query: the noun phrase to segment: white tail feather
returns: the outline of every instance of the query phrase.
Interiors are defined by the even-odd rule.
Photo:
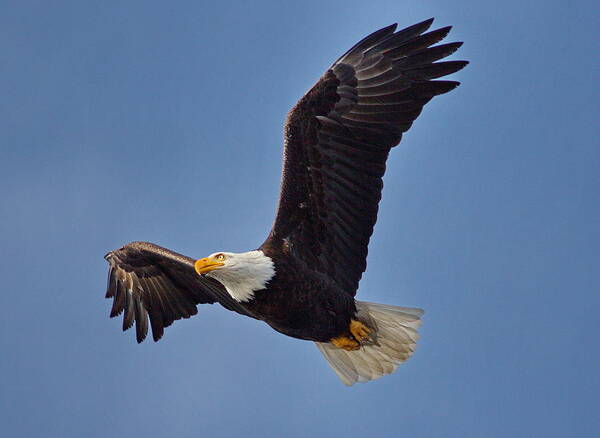
[[[323,343],[317,342],[316,345],[343,383],[349,386],[357,382],[366,382],[394,372],[399,364],[407,360],[413,354],[419,335],[417,330],[421,323],[421,317],[424,310],[419,309],[356,301],[357,317],[372,329],[373,342],[363,344],[359,350],[347,351],[341,349],[330,343]]]

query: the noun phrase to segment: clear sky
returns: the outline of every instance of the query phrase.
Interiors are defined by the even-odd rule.
[[[0,422],[3,436],[90,437],[124,436],[297,437],[536,437],[597,436],[600,426],[598,413],[600,309],[600,197],[598,4],[590,1],[300,1],[294,2],[34,1],[3,1],[0,17],[0,275]],[[452,77],[464,85],[430,103],[390,158],[380,213],[358,298],[426,309],[421,341],[415,355],[392,376],[350,388],[343,386],[312,343],[284,337],[263,324],[213,306],[203,306],[196,317],[173,324],[159,343],[136,344],[133,332],[121,333],[119,319],[109,320],[110,301],[103,299],[107,268],[103,254],[132,240],[151,241],[197,258],[219,250],[242,251],[257,248],[271,228],[278,193],[283,119],[287,111],[337,57],[367,33],[394,22],[404,26],[435,16],[435,27],[455,25],[449,40],[466,42],[454,59],[468,59],[472,64]]]

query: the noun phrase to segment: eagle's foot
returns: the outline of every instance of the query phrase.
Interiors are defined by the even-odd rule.
[[[371,333],[371,329],[361,322],[357,320],[352,319],[350,323],[349,329],[354,339],[360,343],[371,340],[370,333]]]
[[[333,338],[329,341],[339,348],[348,351],[352,351],[360,349],[360,343],[355,340],[347,336],[341,336],[339,337]]]
[[[371,340],[370,333],[371,333],[371,329],[361,322],[357,320],[351,320],[349,327],[349,329],[351,336],[340,336],[332,339],[329,341],[337,347],[348,351],[352,351],[360,349],[361,343]]]

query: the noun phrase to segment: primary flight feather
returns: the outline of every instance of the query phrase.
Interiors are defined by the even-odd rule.
[[[133,242],[104,256],[110,265],[106,298],[114,298],[110,317],[123,313],[123,331],[136,324],[136,340],[141,343],[147,335],[149,322],[155,342],[161,338],[165,328],[179,318],[187,318],[197,313],[197,305],[217,302],[229,310],[263,321],[285,335],[314,342],[343,382],[349,386],[358,381],[368,381],[391,373],[414,352],[422,310],[357,301],[354,297],[362,274],[365,270],[368,244],[376,221],[387,157],[430,99],[458,87],[458,81],[433,80],[455,72],[467,65],[466,61],[438,61],[456,51],[463,43],[436,44],[448,34],[450,26],[428,32],[433,18],[399,31],[392,25],[377,31],[360,41],[337,60],[289,112],[285,126],[283,173],[280,196],[275,222],[265,242],[257,249],[243,253],[221,252],[196,260],[147,242]]]

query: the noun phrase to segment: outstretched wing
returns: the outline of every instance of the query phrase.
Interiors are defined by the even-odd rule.
[[[129,329],[135,321],[137,343],[142,342],[147,335],[149,318],[154,340],[158,341],[163,335],[164,328],[170,325],[176,320],[197,314],[197,304],[212,303],[218,302],[226,308],[251,317],[226,291],[221,284],[214,280],[197,274],[194,268],[194,260],[156,245],[145,242],[133,242],[117,250],[108,253],[105,257],[110,266],[109,271],[106,298],[114,298],[110,317],[114,317],[123,312],[123,331]]]
[[[400,142],[402,134],[408,130],[423,108],[433,97],[447,92],[458,86],[460,82],[431,80],[456,72],[466,65],[466,61],[435,62],[455,52],[463,43],[458,42],[430,47],[447,36],[450,26],[424,34],[432,23],[431,19],[397,32],[395,25],[384,28],[363,39],[340,58],[290,112],[286,121],[283,176],[278,211],[272,231],[264,246],[278,244],[316,270],[328,275],[348,293],[354,295],[366,266],[367,247],[376,221],[387,157],[391,148]]]

